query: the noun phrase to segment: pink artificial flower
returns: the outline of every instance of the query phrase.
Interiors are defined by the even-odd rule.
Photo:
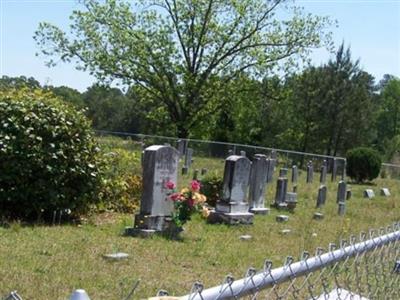
[[[193,180],[191,183],[191,187],[192,191],[196,192],[200,190],[200,182],[196,180]]]
[[[188,199],[187,202],[189,207],[192,208],[194,205],[194,200],[192,199]]]
[[[165,187],[170,190],[176,189],[174,188],[176,187],[175,183],[171,182],[173,181],[168,181],[167,183],[166,181]]]
[[[178,200],[183,196],[179,193],[172,193],[174,194],[170,195],[170,199],[175,202],[176,201]]]

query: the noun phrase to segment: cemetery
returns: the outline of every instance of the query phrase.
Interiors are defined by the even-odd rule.
[[[194,300],[266,299],[277,300],[400,299],[400,65],[397,38],[400,1],[329,1],[249,0],[243,1],[179,0],[0,0],[0,300],[99,300],[103,299]]]
[[[397,220],[398,198],[400,187],[395,179],[375,179],[373,185],[349,184],[339,176],[334,180],[326,173],[325,162],[318,158],[303,168],[291,166],[286,156],[262,154],[246,157],[227,151],[226,159],[201,156],[197,156],[195,146],[189,151],[190,163],[185,153],[181,153],[169,143],[148,146],[134,141],[112,138],[112,146],[117,153],[119,148],[129,149],[139,158],[136,162],[136,172],[143,172],[143,189],[136,215],[109,212],[88,216],[87,220],[78,224],[54,224],[50,226],[27,226],[13,223],[0,229],[1,245],[2,276],[8,278],[7,283],[2,283],[2,289],[16,289],[22,294],[30,294],[35,298],[43,294],[50,299],[61,294],[68,295],[75,288],[84,288],[93,299],[113,297],[117,294],[126,294],[134,283],[140,279],[135,295],[139,298],[154,296],[158,290],[166,290],[173,295],[184,295],[194,281],[199,280],[206,286],[216,285],[227,273],[239,278],[248,266],[260,266],[268,256],[276,266],[282,263],[282,254],[298,255],[304,250],[312,251],[316,248],[371,227],[379,228]],[[196,177],[200,183],[211,173],[218,173],[223,183],[220,199],[207,217],[196,214],[183,227],[177,239],[160,233],[171,223],[172,203],[165,200],[167,191],[163,185],[166,181],[173,181],[180,187],[184,187]],[[369,190],[375,191],[375,197],[368,201],[364,198]],[[321,163],[320,172],[311,171],[313,162],[317,165]],[[345,199],[350,187],[352,195],[351,199]],[[101,138],[100,143],[109,143],[109,138]],[[196,170],[208,170],[202,175]],[[33,285],[41,285],[37,290]]]

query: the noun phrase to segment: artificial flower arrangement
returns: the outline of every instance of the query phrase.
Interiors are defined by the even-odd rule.
[[[167,200],[173,201],[174,205],[174,212],[172,216],[174,222],[177,227],[181,227],[190,219],[192,214],[196,212],[201,212],[205,218],[208,214],[208,210],[205,204],[206,200],[206,196],[200,193],[201,184],[198,180],[193,180],[188,187],[184,188],[179,192],[176,191],[176,184],[170,181],[166,182],[166,187],[169,191]]]

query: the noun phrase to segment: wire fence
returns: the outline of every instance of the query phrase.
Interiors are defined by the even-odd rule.
[[[378,231],[370,230],[369,233],[362,232],[358,239],[352,235],[348,241],[342,241],[337,249],[335,244],[330,244],[328,252],[324,253],[324,249],[318,248],[312,258],[309,253],[304,252],[300,260],[296,262],[292,257],[287,257],[284,265],[273,269],[271,261],[266,260],[263,269],[257,272],[254,268],[250,268],[243,279],[234,280],[231,276],[227,276],[221,285],[206,289],[198,281],[194,284],[190,293],[177,299],[198,300],[239,299],[369,299],[400,299],[400,222]]]
[[[194,170],[197,169],[196,162],[193,158],[195,156],[199,158],[211,158],[220,159],[220,169],[223,169],[223,160],[228,156],[233,154],[246,156],[251,159],[256,154],[263,154],[268,157],[277,159],[277,166],[282,167],[289,168],[295,165],[300,169],[306,170],[308,165],[312,164],[314,171],[319,171],[324,164],[327,168],[329,174],[330,172],[332,181],[340,180],[345,177],[346,162],[346,158],[326,155],[279,149],[252,145],[192,139],[183,139],[172,137],[168,137],[153,135],[138,134],[97,130],[96,133],[103,138],[98,142],[109,147],[113,145],[121,147],[121,141],[114,138],[118,137],[126,142],[122,145],[126,150],[141,151],[148,146],[158,144],[167,144],[176,148],[180,153],[184,160],[184,165]]]

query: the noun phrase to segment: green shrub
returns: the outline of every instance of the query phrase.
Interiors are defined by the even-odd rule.
[[[95,199],[94,195],[100,183],[100,175],[99,171],[102,165],[102,160],[99,154],[99,150],[94,141],[90,124],[82,112],[60,100],[51,93],[41,90],[19,89],[21,90],[6,90],[0,91],[0,214],[9,218],[15,218],[29,220],[43,216],[50,216],[55,209],[68,209],[77,214],[84,212]]]
[[[381,165],[381,158],[378,152],[370,148],[363,147],[359,147],[348,151],[347,156],[347,174],[354,180],[359,183],[368,180],[370,181],[378,177],[380,171]]]
[[[103,183],[99,193],[99,201],[97,208],[99,211],[108,210],[127,213],[133,213],[138,209],[142,190],[142,178],[139,174],[140,166],[140,162],[139,155],[135,152],[119,148],[115,148],[111,151],[104,154],[106,161],[106,165],[103,176]],[[106,150],[112,150],[107,148]]]
[[[201,193],[205,195],[207,198],[206,203],[211,206],[215,207],[217,201],[220,200],[223,184],[223,178],[216,172],[212,172],[214,173],[210,173],[204,177],[201,181]]]

